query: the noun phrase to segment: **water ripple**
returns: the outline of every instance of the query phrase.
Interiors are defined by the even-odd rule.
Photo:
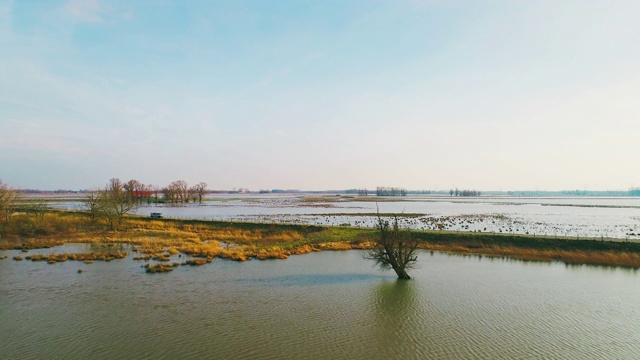
[[[640,310],[635,304],[640,295],[636,274],[627,272],[503,261],[479,261],[475,259],[440,255],[423,257],[421,268],[413,271],[413,281],[396,281],[392,274],[379,272],[355,252],[317,253],[276,261],[238,263],[222,260],[200,268],[178,268],[171,273],[152,276],[144,274],[132,260],[90,265],[68,263],[52,265],[0,260],[0,353],[3,357],[31,359],[49,358],[118,359],[173,358],[266,359],[301,358],[480,359],[518,359],[539,358],[584,359],[633,358],[640,350]],[[75,271],[80,265],[85,270],[81,275]]]

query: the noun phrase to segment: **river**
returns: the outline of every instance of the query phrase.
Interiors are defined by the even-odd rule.
[[[423,359],[505,359],[528,358],[568,359],[634,359],[640,351],[640,307],[636,305],[640,296],[639,273],[633,270],[457,256],[420,252],[419,268],[410,272],[414,279],[410,281],[396,281],[392,273],[379,271],[357,251],[310,253],[283,260],[236,262],[218,259],[202,267],[180,267],[171,273],[149,274],[129,255],[126,259],[88,264],[71,262],[52,264],[10,260],[19,251],[2,251],[9,259],[0,260],[0,354],[7,359],[75,358],[82,359],[206,358],[229,359],[245,358],[276,359],[286,358]],[[55,249],[32,250],[28,253],[88,251],[91,245],[67,245]]]

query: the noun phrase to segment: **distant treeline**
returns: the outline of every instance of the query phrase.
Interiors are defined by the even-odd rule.
[[[450,190],[408,190],[401,188],[396,188],[378,187],[375,194],[378,195],[378,190],[385,194],[380,196],[404,196],[408,194],[421,195],[425,195],[478,196],[482,195],[497,196],[503,195],[514,196],[640,196],[640,187],[633,187],[628,190],[566,190],[556,191],[534,190],[510,190],[506,191],[486,190],[485,191],[452,189]],[[373,195],[373,192],[365,188],[356,188],[344,190],[331,190],[309,191],[294,189],[280,189],[252,191],[246,188],[234,189],[232,190],[206,190],[206,193],[235,194],[262,193],[296,193],[333,194],[337,193],[352,194],[363,196]],[[26,194],[70,194],[85,193],[90,190],[62,190],[16,189],[18,192]],[[152,198],[157,198],[157,192],[162,193],[165,188],[152,186],[147,186],[143,191],[153,191],[154,195]],[[172,196],[171,191],[177,187],[183,188],[182,184],[174,184],[168,185],[169,191],[167,200],[172,201]],[[194,199],[194,197],[182,197]],[[177,202],[174,198],[172,202]],[[144,197],[148,200],[149,196]],[[164,200],[159,199],[160,202]]]
[[[481,192],[477,190],[460,190],[457,188],[455,189],[450,189],[449,192],[450,196],[466,196],[464,197],[471,196],[480,196]]]
[[[403,188],[391,187],[377,187],[376,190],[376,195],[379,196],[406,196],[407,194],[407,190]]]

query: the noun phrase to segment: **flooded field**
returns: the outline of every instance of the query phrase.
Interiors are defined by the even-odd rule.
[[[638,271],[582,266],[567,266],[557,263],[528,263],[516,261],[422,253],[412,282],[397,282],[392,273],[381,272],[364,260],[360,251],[324,252],[291,257],[287,260],[236,262],[218,259],[202,267],[180,267],[171,273],[147,274],[131,254],[124,259],[89,264],[69,262],[52,265],[10,260],[19,251],[4,251],[5,260],[0,260],[0,354],[7,358],[24,359],[50,358],[121,359],[148,358],[347,358],[366,359],[376,358],[503,359],[524,358],[591,359],[634,358],[640,351],[640,309],[635,305],[640,295]],[[38,251],[96,251],[95,245],[65,245],[63,249],[50,249]]]
[[[241,221],[275,223],[290,223],[341,226],[374,227],[377,209],[384,214],[393,213],[402,214],[402,224],[413,229],[452,231],[471,231],[538,235],[554,237],[605,238],[635,241],[640,240],[640,197],[484,197],[463,199],[443,196],[420,196],[396,198],[384,198],[377,202],[367,198],[340,196],[308,197],[301,196],[249,195],[234,197],[216,195],[201,204],[189,204],[182,206],[148,205],[137,209],[137,214],[146,215],[158,211],[167,217]],[[73,202],[60,205],[69,208],[79,205]]]

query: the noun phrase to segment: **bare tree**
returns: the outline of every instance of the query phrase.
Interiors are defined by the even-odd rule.
[[[207,183],[203,182],[201,182],[193,186],[193,189],[196,194],[197,194],[199,202],[202,203],[202,199],[205,193],[206,193]]]
[[[12,188],[5,184],[0,179],[0,221],[9,221],[13,213],[16,209],[17,203],[20,198],[20,194],[17,190]]]
[[[43,225],[45,216],[50,209],[46,201],[41,200],[37,200],[35,201],[31,201],[24,205],[24,211],[35,219],[35,223],[39,226]]]
[[[150,185],[150,191],[153,193],[155,200],[156,205],[158,202],[158,193],[163,190],[162,189],[160,186],[156,185]]]
[[[101,195],[100,199],[102,212],[108,220],[110,228],[115,229],[117,224],[118,226],[122,225],[125,216],[135,208],[135,203],[125,188],[124,184],[117,178],[111,178]]]
[[[167,186],[163,188],[162,187],[162,192],[164,200],[167,203],[172,203],[176,202],[176,200],[177,196],[176,191],[173,186],[173,184],[171,184]]]
[[[373,260],[383,269],[393,269],[396,273],[399,279],[407,280],[411,278],[406,271],[414,267],[417,260],[417,247],[419,243],[412,237],[410,231],[401,230],[398,223],[398,216],[394,215],[391,223],[387,220],[383,219],[378,212],[378,220],[376,227],[379,232],[380,237],[376,242],[376,246],[365,254],[366,259]]]
[[[180,202],[185,203],[189,202],[189,188],[187,182],[184,180],[176,180],[170,184],[170,186],[173,190],[175,194],[175,199]]]
[[[88,213],[92,224],[95,223],[102,213],[102,209],[103,203],[101,200],[102,195],[100,190],[93,189],[86,192],[83,207]]]
[[[138,182],[137,180],[133,179],[132,179],[127,182],[121,184],[122,190],[124,191],[125,195],[132,199],[133,199],[134,195],[135,187],[137,186]],[[113,180],[115,179],[110,179]]]
[[[407,194],[407,190],[403,188],[393,187],[377,187],[376,190],[376,195],[379,196],[406,196]]]
[[[140,203],[144,201],[148,204],[152,203],[151,202],[151,197],[153,188],[152,185],[148,185],[141,183],[140,182],[138,189],[138,195],[139,193],[138,202]]]

